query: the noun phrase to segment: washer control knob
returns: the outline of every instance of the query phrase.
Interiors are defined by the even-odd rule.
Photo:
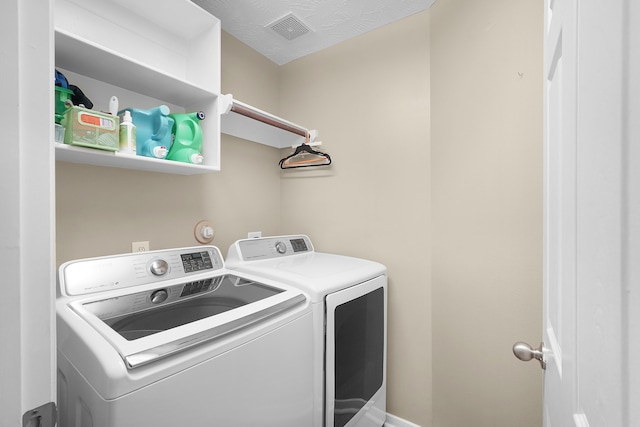
[[[164,302],[168,297],[168,293],[165,289],[161,289],[161,290],[154,291],[151,295],[151,302],[154,304],[158,304]]]
[[[161,259],[156,259],[151,262],[150,266],[150,270],[153,275],[157,276],[161,276],[165,275],[168,271],[169,270],[169,266],[168,264],[165,260]]]
[[[276,251],[280,254],[285,254],[287,250],[286,245],[285,243],[281,241],[277,241],[275,245]]]

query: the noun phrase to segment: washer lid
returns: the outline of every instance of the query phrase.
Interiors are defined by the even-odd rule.
[[[169,285],[161,288],[152,288],[129,294],[108,293],[99,297],[76,299],[68,303],[68,307],[88,323],[114,346],[130,369],[138,367],[234,332],[304,303],[308,299],[301,291],[259,282],[233,274],[226,274],[215,277],[199,277],[196,281]],[[153,302],[160,292],[162,296],[159,302]]]

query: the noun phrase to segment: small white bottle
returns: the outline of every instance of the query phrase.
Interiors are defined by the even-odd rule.
[[[120,124],[119,135],[119,143],[120,149],[118,150],[122,153],[131,154],[136,154],[136,128],[132,121],[130,111],[125,110]]]

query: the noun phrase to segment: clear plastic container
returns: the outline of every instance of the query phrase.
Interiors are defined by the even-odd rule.
[[[56,123],[55,126],[55,142],[58,143],[64,143],[65,130],[64,126],[61,125]]]
[[[94,148],[111,151],[117,151],[119,148],[119,117],[75,106],[66,111],[64,118],[65,135],[64,140],[65,144]]]

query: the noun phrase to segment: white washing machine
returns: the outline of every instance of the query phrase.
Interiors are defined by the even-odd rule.
[[[59,294],[57,301],[58,389],[59,423],[60,427],[192,426],[239,427],[273,426],[304,427],[313,424],[313,374],[312,309],[308,296],[298,289],[269,279],[226,269],[220,251],[211,245],[77,260],[61,265],[58,272]]]
[[[288,284],[309,294],[312,300],[314,321],[314,361],[315,413],[314,426],[333,427],[381,427],[386,421],[386,401],[387,283],[386,266],[375,262],[340,255],[315,252],[310,238],[301,235],[239,240],[230,247],[226,260],[227,268]]]

